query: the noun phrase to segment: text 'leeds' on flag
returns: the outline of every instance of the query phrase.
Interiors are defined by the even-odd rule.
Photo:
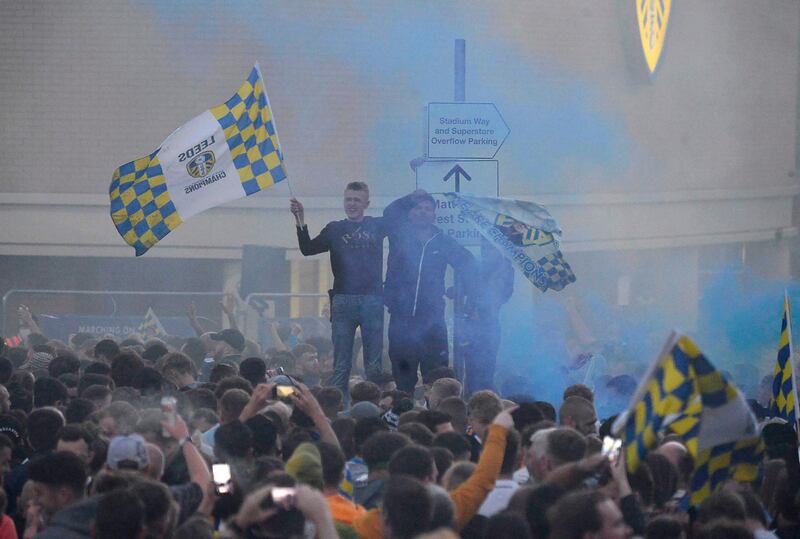
[[[476,227],[480,234],[504,256],[517,266],[524,276],[543,292],[550,290],[558,291],[576,280],[569,264],[565,261],[560,249],[560,241],[561,231],[556,221],[544,207],[532,202],[496,198],[468,196],[458,193],[445,193],[453,207],[458,210],[460,218]]]
[[[637,389],[628,410],[615,421],[612,430],[621,437],[628,470],[634,472],[650,450],[658,445],[658,435],[669,431],[680,436],[695,460],[695,468],[690,482],[691,502],[697,505],[726,480],[751,481],[756,480],[763,449],[755,419],[742,393],[713,366],[689,337],[673,334]]]
[[[139,256],[193,215],[235,199],[252,195],[285,179],[286,172],[275,126],[261,72],[257,63],[245,81],[229,100],[204,112],[176,130],[151,154],[122,165],[114,172],[109,190],[112,219],[119,233]]]

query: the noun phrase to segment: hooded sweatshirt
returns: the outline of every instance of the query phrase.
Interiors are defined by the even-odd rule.
[[[34,539],[91,539],[92,535],[91,528],[96,516],[100,496],[94,496],[69,505],[54,515],[45,529],[36,535]]]

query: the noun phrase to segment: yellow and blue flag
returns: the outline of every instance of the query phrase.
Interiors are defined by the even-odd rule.
[[[771,417],[779,417],[786,420],[793,428],[797,429],[797,403],[795,377],[792,358],[791,333],[791,311],[788,293],[784,297],[783,314],[779,341],[777,361],[775,366],[771,397],[769,407],[769,413]]]
[[[718,445],[701,451],[695,456],[695,467],[690,482],[690,503],[695,506],[700,504],[723,483],[730,480],[738,482],[756,482],[759,478],[764,451],[764,445],[760,436],[751,436],[737,441]]]
[[[556,221],[544,207],[533,202],[496,198],[468,196],[460,193],[445,193],[448,200],[459,213],[459,219],[474,226],[485,240],[495,247],[499,252],[520,270],[527,279],[543,292],[550,290],[559,291],[577,279],[560,251],[561,231]]]
[[[613,429],[622,439],[628,470],[633,473],[649,451],[657,446],[659,435],[668,431],[680,436],[695,460],[695,469],[690,483],[691,503],[699,504],[719,485],[726,480],[752,481],[757,478],[763,451],[763,447],[754,417],[742,394],[724,375],[713,366],[689,337],[673,334],[659,357],[642,380],[627,411],[616,420]]]
[[[229,100],[204,112],[176,130],[151,154],[122,165],[115,170],[109,189],[112,219],[119,233],[139,256],[190,217],[212,207],[254,194],[283,180],[287,177],[276,129],[259,65],[255,64],[246,80]]]
[[[139,333],[146,338],[160,337],[168,335],[165,330],[154,310],[150,307],[149,307],[142,322],[137,329]]]

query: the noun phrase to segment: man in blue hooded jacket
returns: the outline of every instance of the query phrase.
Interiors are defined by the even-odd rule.
[[[384,300],[390,314],[389,331],[389,352],[393,375],[399,390],[413,394],[419,368],[423,376],[433,369],[447,366],[449,362],[447,330],[444,315],[445,272],[448,264],[463,276],[469,293],[474,281],[474,261],[470,252],[434,225],[436,202],[426,191],[419,190],[407,196],[395,201],[384,210],[384,215],[395,225],[389,233],[389,250],[384,291]]]

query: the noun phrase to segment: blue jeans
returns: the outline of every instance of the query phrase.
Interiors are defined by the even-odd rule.
[[[352,366],[355,329],[360,326],[362,339],[364,366],[367,379],[371,380],[381,373],[384,311],[383,297],[374,295],[356,295],[338,294],[333,297],[331,305],[332,336],[334,359],[333,374],[329,383],[343,392],[343,404],[349,404],[349,377]]]

